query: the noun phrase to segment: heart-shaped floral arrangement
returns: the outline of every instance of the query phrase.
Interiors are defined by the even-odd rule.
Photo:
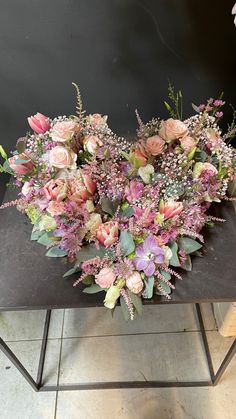
[[[1,207],[15,204],[20,211],[28,216],[33,225],[31,239],[47,247],[46,257],[64,257],[74,265],[64,276],[78,274],[74,285],[83,282],[87,287],[82,291],[88,293],[105,292],[104,305],[110,309],[114,308],[119,299],[125,318],[134,319],[142,310],[142,298],[152,298],[154,293],[169,297],[174,286],[171,281],[172,276],[181,277],[172,267],[191,270],[191,254],[199,250],[204,240],[200,232],[203,226],[217,220],[205,213],[212,201],[219,202],[226,198],[229,181],[233,180],[235,171],[235,150],[226,143],[236,132],[234,121],[226,134],[222,135],[218,122],[223,115],[221,108],[224,103],[221,99],[209,99],[206,105],[195,106],[196,114],[183,121],[181,114],[181,92],[175,93],[173,87],[168,88],[172,105],[165,103],[171,117],[167,120],[153,119],[145,125],[137,114],[139,126],[136,139],[132,142],[116,136],[107,125],[107,117],[96,114],[86,116],[83,110],[79,89],[75,84],[77,91],[77,116],[49,118],[39,113],[27,119],[34,133],[18,140],[17,149],[9,159],[1,146],[0,151],[5,162],[0,170],[14,175],[16,185],[21,188],[18,199]]]

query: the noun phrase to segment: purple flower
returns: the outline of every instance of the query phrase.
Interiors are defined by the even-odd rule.
[[[203,112],[205,109],[205,105],[204,104],[200,104],[198,107],[198,111],[201,112]]]
[[[219,111],[215,113],[216,118],[221,118],[223,116],[223,112],[221,111]]]
[[[225,102],[219,99],[218,99],[214,100],[213,106],[214,105],[216,107],[220,107],[224,105],[225,103]]]
[[[164,262],[164,250],[159,247],[155,237],[150,235],[146,238],[144,242],[137,247],[136,251],[136,255],[133,260],[135,266],[138,271],[143,271],[148,276],[152,276],[154,273],[156,268],[155,264],[160,264]]]

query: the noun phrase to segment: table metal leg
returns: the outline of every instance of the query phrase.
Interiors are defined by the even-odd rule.
[[[226,369],[236,353],[236,338],[229,349],[216,373],[214,371],[211,355],[205,330],[204,324],[201,312],[200,304],[196,304],[196,308],[200,327],[200,331],[202,336],[208,366],[212,384],[214,386],[216,386]]]
[[[46,315],[44,327],[42,344],[41,347],[40,357],[39,361],[37,377],[36,382],[39,388],[40,386],[41,388],[42,381],[44,364],[45,360],[46,350],[47,344],[48,334],[50,323],[51,314],[51,310],[47,310]]]

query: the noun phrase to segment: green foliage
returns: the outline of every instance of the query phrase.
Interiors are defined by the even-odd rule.
[[[130,313],[126,303],[123,297],[121,295],[120,299],[120,303],[123,316],[126,321],[130,320]]]
[[[23,153],[24,152],[26,148],[26,144],[25,140],[21,139],[23,140],[19,139],[17,142],[17,143],[16,147],[19,154]]]
[[[7,160],[7,155],[5,151],[1,145],[0,146],[0,153],[1,157],[5,160]]]
[[[47,250],[46,256],[51,257],[63,257],[67,256],[67,252],[61,249],[58,246],[50,248],[48,251]]]
[[[184,265],[181,266],[181,268],[187,271],[191,271],[192,269],[192,264],[191,259],[189,255],[187,255],[187,258]]]
[[[183,116],[182,94],[183,93],[179,89],[176,93],[172,84],[169,81],[168,92],[168,97],[171,103],[171,105],[165,101],[164,103],[169,113],[172,118],[182,120]]]
[[[135,251],[135,246],[132,235],[126,230],[122,230],[124,231],[121,231],[120,236],[121,249],[124,256],[126,256],[130,254]]]
[[[187,255],[194,252],[198,250],[202,247],[202,245],[196,241],[190,238],[186,237],[180,237],[178,241],[179,248],[184,250],[184,251]]]
[[[111,200],[105,196],[101,201],[102,210],[112,216],[114,215],[119,205],[119,199]]]
[[[146,299],[148,299],[152,298],[153,294],[154,280],[154,276],[150,276],[152,277],[146,277],[144,280],[145,288],[142,294],[142,297]]]
[[[128,217],[128,218],[133,216],[134,212],[133,208],[129,206],[125,208],[120,211],[119,216],[124,217]]]
[[[68,270],[63,276],[65,278],[70,276],[78,272],[79,272],[79,268],[78,266],[74,266],[74,267]]]
[[[180,263],[178,256],[178,246],[176,242],[175,241],[171,241],[169,245],[168,245],[170,248],[172,252],[172,256],[169,262],[170,264],[171,265],[176,267],[180,267],[181,266]]]
[[[164,295],[169,294],[171,293],[171,289],[167,283],[161,280],[158,280],[158,284],[162,287],[163,291],[157,288],[156,290],[155,288],[155,294],[160,295]]]
[[[77,262],[83,262],[94,258],[98,256],[98,257],[102,258],[105,256],[109,256],[112,260],[114,257],[114,251],[107,249],[103,246],[100,246],[97,250],[96,246],[92,245],[86,245],[88,246],[84,246],[77,254]]]
[[[92,284],[92,285],[83,289],[83,292],[89,294],[94,294],[105,290],[103,289],[97,284]]]
[[[128,294],[138,314],[141,315],[142,313],[142,302],[141,297],[140,297],[137,295],[133,293],[129,290],[128,289]]]

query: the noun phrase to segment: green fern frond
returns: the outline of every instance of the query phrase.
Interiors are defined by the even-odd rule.
[[[79,118],[82,118],[84,113],[83,108],[82,99],[79,87],[75,82],[72,82],[72,85],[75,87],[76,91],[77,102],[76,107],[76,113],[78,114]]]

